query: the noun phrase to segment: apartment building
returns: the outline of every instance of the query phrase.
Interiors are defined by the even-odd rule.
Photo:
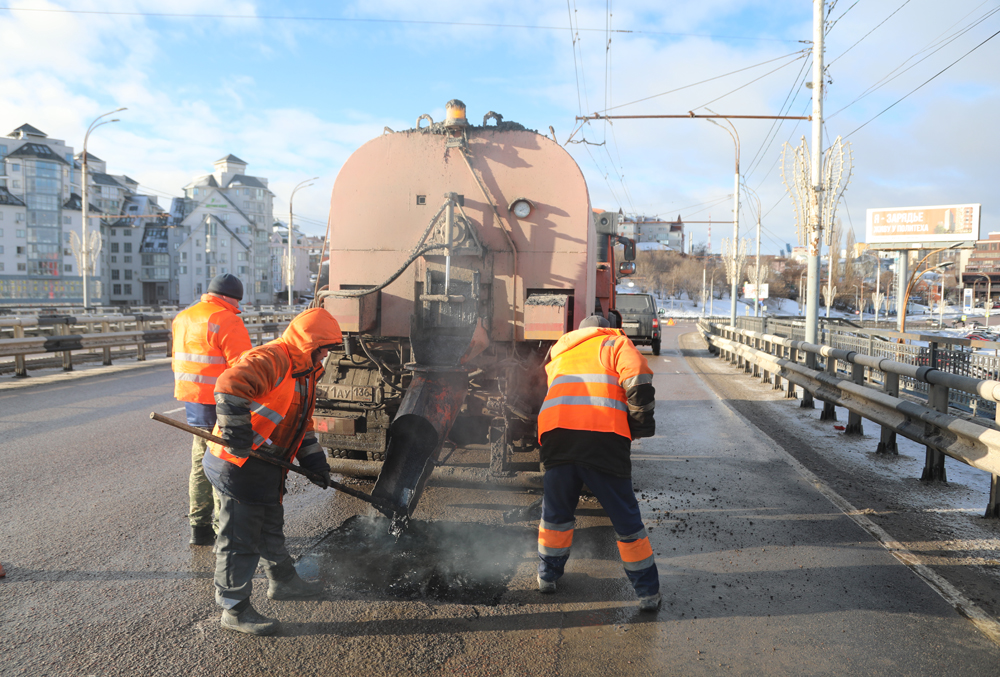
[[[271,228],[273,221],[273,194],[267,187],[267,178],[246,175],[247,162],[231,154],[213,163],[214,172],[197,178],[184,187],[184,197],[174,199],[171,211],[171,224],[185,229],[186,236],[177,251],[179,267],[175,286],[181,304],[186,304],[198,298],[207,288],[208,281],[217,274],[230,273],[237,275],[244,284],[244,302],[248,304],[272,303],[274,278],[270,257]]]

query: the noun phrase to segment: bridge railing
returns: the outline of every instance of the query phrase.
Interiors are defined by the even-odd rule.
[[[125,350],[141,361],[146,359],[147,350],[164,351],[167,357],[171,354],[171,324],[178,311],[158,313],[123,315],[62,315],[10,316],[0,317],[0,361],[6,360],[8,370],[12,359],[15,377],[27,377],[30,364],[27,358],[31,356],[56,354],[61,357],[63,369],[70,372],[73,368],[74,354],[78,362],[100,360],[105,365],[112,365],[112,349],[117,349],[120,358]],[[240,313],[253,343],[257,345],[277,337],[282,333],[296,313],[292,312],[263,310]],[[51,366],[49,359],[44,366]]]
[[[836,405],[849,410],[845,435],[863,435],[863,418],[881,425],[881,437],[875,453],[897,455],[897,433],[926,446],[927,454],[921,480],[946,481],[945,455],[992,475],[987,517],[1000,517],[1000,414],[996,403],[1000,400],[1000,380],[978,376],[996,374],[990,361],[983,358],[975,367],[972,353],[940,348],[940,344],[1000,349],[1000,344],[966,339],[946,339],[931,335],[879,332],[879,339],[864,329],[826,337],[835,345],[808,343],[804,341],[703,320],[698,325],[710,348],[736,366],[786,392],[787,397],[796,397],[795,386],[802,390],[802,407],[813,408],[813,397],[824,402],[820,420],[836,420]],[[917,341],[917,345],[887,341],[891,338]],[[954,353],[966,355],[956,360]],[[974,356],[996,360],[993,356]],[[992,412],[992,419],[982,415]]]

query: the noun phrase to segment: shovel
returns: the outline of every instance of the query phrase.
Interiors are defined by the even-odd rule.
[[[328,485],[334,488],[370,504],[394,521],[398,516],[398,511],[390,502],[357,490],[331,479]],[[229,446],[227,442],[221,438],[197,428],[151,411],[150,418],[157,421],[164,423],[223,446]],[[323,476],[256,450],[249,449],[249,456],[268,463],[302,475],[311,480],[322,481]]]

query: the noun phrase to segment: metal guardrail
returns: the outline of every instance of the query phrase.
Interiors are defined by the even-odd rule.
[[[902,333],[890,330],[864,327],[849,321],[832,321],[821,318],[818,339],[820,343],[835,348],[884,357],[916,366],[929,366],[953,373],[981,379],[1000,379],[1000,343],[973,339],[947,337],[941,335],[910,332]],[[805,326],[803,320],[795,318],[763,318],[741,317],[736,321],[739,328],[796,340],[805,340]],[[962,391],[954,391],[949,394],[950,405],[965,412],[994,419],[997,411],[996,403]],[[904,377],[901,385],[904,391],[926,397],[927,385]],[[994,350],[994,355],[977,352],[983,349]],[[728,324],[728,319],[724,319],[718,324]]]
[[[73,352],[81,362],[80,353],[84,353],[87,359],[93,359],[99,350],[102,365],[112,365],[112,348],[134,347],[137,360],[146,360],[146,350],[159,345],[169,358],[171,351],[171,323],[177,312],[165,313],[126,315],[47,315],[12,317],[0,317],[0,358],[13,358],[15,377],[28,377],[28,356],[47,354],[60,354],[64,371],[73,370]],[[257,311],[240,313],[253,342],[256,346],[281,334],[296,313]]]
[[[1000,381],[952,373],[936,366],[911,364],[893,359],[893,354],[871,354],[738,328],[701,320],[698,325],[712,352],[717,352],[731,363],[794,397],[796,385],[803,390],[803,407],[813,408],[813,397],[824,402],[821,420],[836,420],[835,405],[850,411],[846,434],[863,434],[863,418],[881,425],[881,438],[875,453],[897,454],[896,434],[925,445],[927,451],[922,481],[946,481],[944,457],[948,456],[990,474],[991,487],[986,517],[1000,517],[1000,428],[994,420],[952,414],[949,399],[952,392],[991,403],[995,413],[1000,399]],[[907,392],[900,387],[904,380],[921,385]],[[903,344],[886,344],[893,347],[914,347]]]

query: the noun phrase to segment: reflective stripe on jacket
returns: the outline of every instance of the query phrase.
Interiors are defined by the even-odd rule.
[[[544,433],[558,428],[613,433],[632,439],[629,423],[630,410],[627,390],[635,388],[638,384],[651,382],[652,374],[644,358],[620,330],[599,328],[594,327],[572,331],[561,337],[552,349],[551,361],[545,366],[548,378],[548,390],[538,416],[539,441]]]
[[[323,371],[322,366],[313,365],[312,354],[321,347],[341,343],[342,337],[338,323],[324,308],[313,308],[305,311],[295,318],[280,338],[246,352],[219,379],[214,393],[218,418],[216,434],[227,441],[229,447],[242,449],[266,447],[268,452],[279,456],[289,462],[294,459],[307,433],[313,430],[312,415],[315,403],[315,386]],[[247,459],[232,455],[224,447],[213,443],[208,446],[213,455],[242,468]]]
[[[249,409],[249,426],[252,432],[250,448],[257,449],[264,445],[276,448],[284,460],[290,461],[294,459],[298,446],[293,438],[298,437],[299,444],[307,429],[312,430],[311,414],[314,406],[314,388],[322,369],[305,373],[298,378],[292,372],[292,361],[289,356],[287,346],[279,342],[271,342],[255,351],[254,356],[269,360],[273,365],[275,374],[281,374],[271,388],[261,396],[254,399],[248,399],[232,393],[223,392],[215,394],[219,420],[214,434],[219,435],[222,428],[245,427],[246,421],[241,420]],[[209,443],[211,453],[242,468],[247,458],[235,456],[220,445]],[[277,436],[275,431],[288,415],[293,403],[297,406],[290,414],[304,423],[291,431],[284,430],[285,435]]]
[[[174,318],[172,325],[172,366],[175,382],[175,398],[181,401],[215,405],[214,390],[218,378],[227,367],[233,364],[242,353],[252,347],[248,332],[242,320],[237,315],[240,309],[213,295],[205,294],[200,302],[186,309]]]

